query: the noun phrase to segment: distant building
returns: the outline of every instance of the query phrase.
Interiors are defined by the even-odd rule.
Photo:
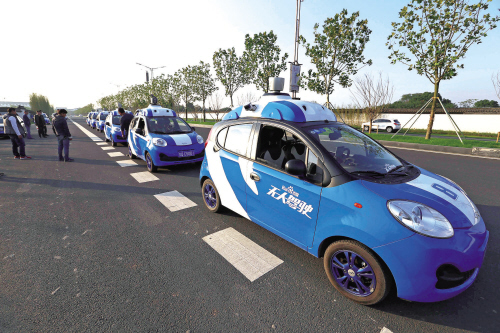
[[[28,102],[16,102],[4,101],[0,101],[0,107],[9,107],[14,106],[16,107],[20,105],[21,106],[26,108],[30,108],[30,103]]]

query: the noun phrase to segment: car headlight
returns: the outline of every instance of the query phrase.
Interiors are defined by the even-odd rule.
[[[204,139],[201,137],[203,136],[197,135],[197,141],[199,144],[203,144],[204,143]]]
[[[121,130],[121,129],[117,127],[112,127],[112,130],[116,132],[122,131]]]
[[[159,138],[153,138],[153,140],[152,141],[154,145],[158,146],[163,147],[167,146],[167,142],[163,139]]]
[[[389,200],[387,206],[392,215],[402,224],[408,228],[420,234],[427,236],[438,238],[450,238],[455,234],[452,226],[448,220],[441,214],[437,211],[423,204],[411,201],[397,200]]]

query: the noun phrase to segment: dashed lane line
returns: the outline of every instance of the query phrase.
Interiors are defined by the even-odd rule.
[[[113,150],[116,148],[112,147],[101,147],[102,150]]]
[[[160,179],[148,171],[146,171],[144,172],[131,173],[130,175],[134,178],[140,183],[142,183],[159,180]]]
[[[232,228],[228,228],[204,237],[203,240],[222,256],[247,278],[252,282],[283,263],[283,261],[246,237]]]
[[[385,327],[383,327],[383,329],[379,332],[382,333],[393,333],[393,332]]]
[[[139,165],[137,163],[131,160],[122,160],[120,161],[115,161],[122,167],[127,167]]]
[[[97,136],[93,133],[89,131],[82,126],[78,124],[71,119],[70,119],[75,126],[76,126],[83,132],[91,139],[94,141],[104,141],[99,137]]]
[[[123,153],[119,152],[112,152],[107,154],[111,157],[125,156]]]
[[[155,195],[156,198],[165,206],[172,212],[196,206],[198,205],[177,191],[170,191],[172,192],[167,192]]]

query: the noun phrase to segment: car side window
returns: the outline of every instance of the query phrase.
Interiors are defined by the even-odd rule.
[[[243,124],[239,125],[229,126],[224,147],[224,148],[229,151],[242,155],[246,155],[247,148],[249,144],[250,140],[250,135],[253,124]]]
[[[222,147],[224,147],[226,139],[226,135],[227,135],[228,128],[227,127],[219,131],[219,132],[217,136],[217,143]]]
[[[257,146],[256,157],[257,161],[270,166],[284,171],[286,163],[290,160],[295,159],[302,160],[305,164],[306,160],[306,146],[300,139],[290,132],[274,126],[264,125],[259,132],[259,138]]]
[[[145,123],[143,118],[140,118],[138,124],[137,128],[140,129],[142,129],[144,132],[145,127]]]
[[[308,150],[307,163],[307,172],[306,176],[309,181],[318,185],[322,183],[323,181],[323,170],[319,163],[318,158],[311,150]]]

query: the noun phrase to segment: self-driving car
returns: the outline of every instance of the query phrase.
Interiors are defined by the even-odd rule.
[[[93,112],[89,112],[86,118],[86,122],[88,126],[90,126],[90,122],[92,118]]]
[[[97,120],[97,119],[99,112],[95,112],[92,114],[92,118],[90,120],[90,128],[91,126],[94,130],[96,128]]]
[[[454,182],[417,166],[403,159],[363,133],[337,120],[333,112],[318,104],[292,99],[289,95],[279,92],[282,88],[273,83],[275,92],[264,94],[258,102],[235,108],[213,127],[206,142],[205,156],[200,173],[201,190],[205,205],[212,212],[217,212],[224,206],[263,227],[317,257],[322,257],[327,277],[341,294],[361,304],[370,305],[380,302],[394,289],[400,298],[412,301],[433,302],[448,299],[466,290],[475,280],[482,265],[489,235],[479,211],[463,189]]]
[[[120,122],[121,117],[117,110],[109,112],[109,113],[105,121],[105,126],[104,130],[106,143],[107,142],[111,141],[112,145],[116,147],[117,143],[127,143],[127,139],[122,136]],[[133,113],[130,111],[126,110],[125,113]]]
[[[100,113],[99,111],[96,121],[96,130],[99,131],[103,132],[105,124],[105,120],[109,113],[108,111],[101,111]]]
[[[204,157],[204,141],[202,137],[195,132],[194,128],[190,127],[185,121],[178,117],[174,111],[160,106],[154,102],[146,108],[135,111],[135,116],[131,122],[128,136],[129,152],[130,159],[138,157],[146,161],[149,172],[156,172],[158,167],[180,164],[193,163],[202,161]]]
[[[48,125],[52,124],[50,122],[50,120],[47,114],[46,113],[42,113],[43,116],[46,124]]]

